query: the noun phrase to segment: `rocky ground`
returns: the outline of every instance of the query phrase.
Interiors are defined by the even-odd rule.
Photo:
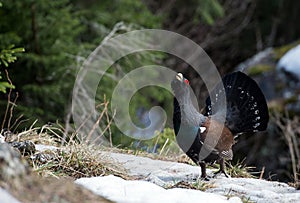
[[[208,181],[203,181],[199,180],[200,172],[199,167],[181,163],[157,160],[153,160],[149,158],[125,154],[109,153],[115,160],[121,163],[128,171],[129,175],[139,177],[139,180],[126,180],[112,175],[103,177],[81,178],[74,182],[88,189],[113,201],[120,202],[209,202],[292,202],[300,202],[300,191],[283,183],[250,178],[227,178],[222,175],[212,178]],[[188,188],[193,186],[199,190],[181,188],[188,185]],[[213,176],[213,170],[208,170],[208,175]]]
[[[209,181],[204,181],[199,178],[200,174],[199,167],[186,164],[169,161],[155,160],[150,158],[112,152],[102,152],[101,155],[106,156],[117,162],[125,168],[127,175],[120,177],[112,174],[110,175],[76,179],[68,177],[61,177],[43,178],[34,173],[27,170],[28,166],[24,165],[20,160],[19,155],[5,143],[0,144],[1,172],[1,202],[112,202],[130,202],[134,203],[145,202],[251,202],[300,202],[300,191],[284,183],[276,182],[272,182],[260,179],[248,178],[227,178],[222,175],[216,177],[211,177]],[[42,151],[49,148],[41,145],[36,145],[37,151]],[[208,168],[208,175],[213,176],[213,170]],[[11,173],[11,171],[18,171],[18,174]],[[9,159],[4,158],[9,154]],[[14,159],[14,163],[9,161]],[[50,149],[56,149],[50,146]]]

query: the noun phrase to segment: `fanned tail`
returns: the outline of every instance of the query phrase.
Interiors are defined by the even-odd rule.
[[[267,104],[264,96],[261,90],[255,81],[245,74],[241,72],[236,72],[227,75],[222,79],[226,95],[227,108],[226,117],[226,121],[225,125],[235,134],[246,132],[251,132],[262,131],[266,129],[268,123],[269,117]],[[218,113],[223,110],[218,108],[218,102],[220,102],[220,96],[225,94],[222,91],[221,84],[218,84],[215,88],[210,95],[213,95],[213,98],[208,97],[206,101],[206,115],[212,115],[212,108],[214,108],[214,112]]]

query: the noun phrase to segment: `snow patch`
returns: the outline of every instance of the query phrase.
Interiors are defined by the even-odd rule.
[[[119,177],[111,175],[103,177],[81,178],[74,182],[83,186],[97,194],[107,198],[113,201],[123,203],[135,203],[148,202],[150,203],[155,202],[159,203],[172,202],[176,203],[197,202],[212,202],[216,203],[231,202],[225,197],[217,194],[207,193],[198,190],[182,189],[178,188],[170,189],[165,189],[152,183],[145,181],[131,180],[127,181]],[[241,199],[234,198],[232,202],[241,202]]]
[[[287,72],[289,72],[298,77],[299,81],[300,79],[300,45],[297,46],[287,52],[279,61],[277,65],[277,69],[280,70],[284,70]]]

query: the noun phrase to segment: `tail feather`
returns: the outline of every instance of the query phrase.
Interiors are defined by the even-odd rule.
[[[268,109],[265,98],[261,90],[255,81],[245,74],[241,72],[236,72],[226,75],[223,79],[223,83],[225,91],[227,104],[226,121],[225,125],[235,134],[239,133],[248,132],[253,132],[266,130],[269,118]],[[206,115],[212,115],[212,108],[214,108],[215,115],[216,114],[221,111],[218,104],[220,95],[225,94],[221,90],[221,84],[218,84],[215,88],[211,93],[213,98],[208,97],[206,101]]]

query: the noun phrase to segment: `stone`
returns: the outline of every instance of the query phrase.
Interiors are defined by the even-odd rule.
[[[6,143],[0,143],[0,179],[2,180],[6,180],[12,178],[19,177],[23,175],[27,172],[27,166],[22,162],[21,158],[20,153],[8,144]]]

